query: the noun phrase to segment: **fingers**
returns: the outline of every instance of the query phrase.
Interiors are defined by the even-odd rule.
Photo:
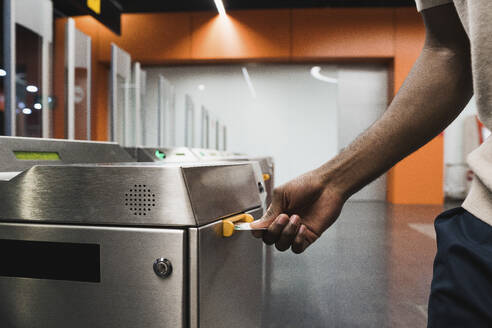
[[[266,212],[262,218],[251,223],[251,227],[254,229],[268,228],[276,218],[280,215],[281,211],[281,204],[280,197],[276,196],[268,208]],[[277,196],[279,192],[276,192]],[[258,235],[260,234],[255,234]]]
[[[307,242],[304,236],[306,232],[306,226],[302,225],[299,230],[292,245],[292,250],[294,253],[299,254],[303,252],[307,247]]]
[[[290,248],[296,236],[299,229],[301,220],[298,215],[293,215],[289,220],[287,224],[283,229],[283,230],[275,244],[276,248],[280,251],[284,251]]]
[[[251,232],[254,237],[257,238],[262,238],[264,233],[264,230],[252,230]]]
[[[309,247],[319,236],[314,233],[308,229],[305,225],[301,225],[292,245],[292,250],[295,254],[299,254],[305,251],[307,247]]]
[[[288,215],[284,214],[280,214],[269,226],[267,230],[264,232],[263,236],[263,240],[267,245],[271,245],[275,243],[279,238],[285,226],[289,223],[289,219]]]
[[[271,205],[264,217],[251,223],[250,226],[254,229],[261,229],[268,228],[276,218],[278,216],[267,216],[270,211],[271,213]],[[258,238],[262,238],[265,232],[265,230],[253,230],[252,233],[254,237]]]
[[[285,251],[291,248],[294,253],[299,254],[305,251],[319,236],[307,228],[305,225],[301,224],[301,219],[298,215],[294,215],[289,218],[287,214],[281,214],[270,225],[267,230],[253,232],[253,234],[259,238],[263,236],[263,241],[268,245],[272,245],[274,244],[279,251]]]

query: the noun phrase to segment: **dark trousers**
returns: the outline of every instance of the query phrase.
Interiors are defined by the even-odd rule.
[[[456,208],[443,213],[435,221],[438,249],[434,264],[434,270],[428,312],[428,328],[444,327],[448,328],[453,327],[492,327],[492,227],[474,216],[462,208]]]

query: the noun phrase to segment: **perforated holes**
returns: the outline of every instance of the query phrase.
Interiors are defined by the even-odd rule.
[[[146,185],[136,184],[125,194],[125,205],[130,211],[133,215],[138,216],[145,216],[149,215],[152,210],[156,205],[155,195]]]

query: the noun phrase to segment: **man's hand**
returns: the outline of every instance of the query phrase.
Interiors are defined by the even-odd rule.
[[[338,217],[345,201],[342,196],[335,189],[331,189],[323,183],[322,176],[316,171],[312,171],[297,178],[275,189],[273,193],[272,203],[262,219],[251,224],[255,228],[269,228],[265,231],[255,233],[255,237],[263,237],[263,241],[269,245],[275,244],[277,249],[281,251],[288,250],[292,245],[292,251],[297,254],[302,252],[311,244],[320,237],[323,232],[333,224]]]

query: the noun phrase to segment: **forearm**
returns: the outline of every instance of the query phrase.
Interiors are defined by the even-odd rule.
[[[462,110],[469,100],[472,94],[472,87],[470,65],[468,56],[464,54],[459,54],[449,49],[426,47],[412,69],[404,84],[383,116],[339,155],[318,169],[322,174],[324,182],[337,189],[347,198],[370,182],[378,177],[402,159],[425,144],[442,131],[451,123]]]

